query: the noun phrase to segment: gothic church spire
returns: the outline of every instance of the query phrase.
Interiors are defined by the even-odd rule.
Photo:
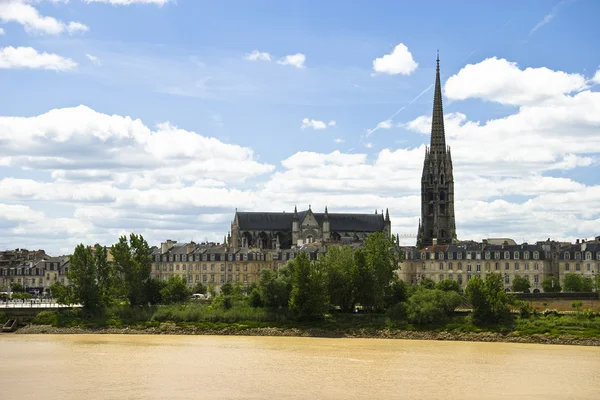
[[[439,52],[438,50],[437,60],[435,88],[434,91],[434,97],[432,121],[431,134],[431,153],[435,155],[445,152],[446,148],[443,112],[442,97],[440,73],[440,65]]]

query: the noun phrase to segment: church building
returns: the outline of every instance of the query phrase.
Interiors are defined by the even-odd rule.
[[[384,232],[391,238],[391,223],[388,211],[374,214],[329,213],[326,206],[323,213],[314,213],[309,205],[308,210],[298,212],[295,206],[293,213],[279,212],[242,212],[236,211],[231,227],[231,232],[227,240],[228,244],[234,248],[285,249],[312,243],[330,244],[335,243],[344,243],[349,244],[363,241],[368,234],[375,232]]]
[[[426,149],[421,182],[421,218],[419,223],[417,245],[423,247],[438,244],[451,244],[457,241],[454,208],[454,191],[453,168],[450,147],[446,145],[440,76],[440,67],[438,54],[436,72],[430,145]]]

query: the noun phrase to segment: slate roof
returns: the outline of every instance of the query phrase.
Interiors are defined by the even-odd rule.
[[[241,230],[260,230],[289,231],[292,229],[293,213],[275,212],[237,212],[238,223]],[[385,222],[382,214],[362,214],[340,213],[328,213],[330,225],[330,231],[372,232],[383,231]],[[322,226],[325,214],[323,213],[313,213],[316,220]],[[298,212],[298,220],[301,224],[309,210]]]

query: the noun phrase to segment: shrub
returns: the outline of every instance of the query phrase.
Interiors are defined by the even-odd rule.
[[[461,298],[459,294],[453,291],[447,292],[434,289],[422,289],[417,291],[414,295],[410,297],[406,304],[406,315],[409,322],[420,325],[444,322],[448,320],[453,314],[455,309],[461,302]]]
[[[48,325],[57,326],[58,324],[58,312],[56,311],[40,311],[35,317],[32,322],[33,324],[40,325]]]

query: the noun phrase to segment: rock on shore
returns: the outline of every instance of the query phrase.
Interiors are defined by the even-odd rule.
[[[183,327],[172,323],[163,323],[158,327],[154,327],[142,329],[124,328],[101,328],[97,329],[74,327],[55,327],[48,325],[28,325],[19,329],[17,334],[158,334],[181,335],[225,335],[248,336],[283,336],[306,337],[347,338],[374,338],[397,339],[487,342],[535,343],[542,344],[577,345],[590,346],[600,346],[600,338],[581,338],[570,335],[564,335],[557,337],[546,335],[529,335],[525,336],[511,335],[506,335],[490,332],[470,333],[450,332],[386,330],[330,330],[315,328],[304,329],[292,328],[253,328],[241,329],[233,327],[228,327],[220,329],[209,329],[190,326]]]

